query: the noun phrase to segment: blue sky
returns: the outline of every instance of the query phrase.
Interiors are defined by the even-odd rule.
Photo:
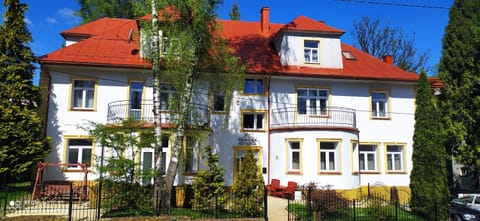
[[[229,19],[228,14],[234,1],[238,2],[241,16],[241,20],[252,21],[259,21],[261,6],[270,6],[270,22],[275,23],[288,23],[300,15],[323,21],[328,25],[347,31],[342,37],[342,41],[348,44],[353,44],[351,34],[354,20],[360,20],[364,15],[387,22],[394,26],[401,27],[408,35],[414,35],[417,48],[421,51],[429,50],[431,55],[427,66],[432,67],[438,64],[441,54],[441,43],[448,20],[448,9],[453,4],[453,0],[371,0],[367,1],[359,0],[242,0],[224,0],[223,5],[218,10],[221,19]],[[80,8],[76,0],[20,0],[29,6],[26,16],[28,27],[33,36],[31,47],[36,55],[41,55],[51,52],[60,48],[64,40],[60,35],[61,32],[80,24],[80,19],[73,14]],[[38,85],[38,70],[33,82]],[[1,15],[5,11],[2,3],[0,7]]]

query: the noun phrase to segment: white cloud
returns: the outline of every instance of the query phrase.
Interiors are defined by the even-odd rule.
[[[26,17],[25,16],[24,21],[27,25],[31,25],[32,24],[31,20],[30,20]]]
[[[75,16],[75,11],[71,9],[67,8],[61,8],[63,9],[59,9],[57,12],[63,20],[65,23],[73,25],[79,24],[80,20],[80,19],[76,14]]]
[[[58,22],[55,18],[47,17],[46,19],[47,23],[53,24],[57,24]]]

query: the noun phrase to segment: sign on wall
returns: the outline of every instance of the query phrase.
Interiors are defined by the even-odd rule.
[[[238,138],[238,145],[241,146],[256,146],[258,145],[258,141],[255,137],[250,134],[244,134],[244,135]]]

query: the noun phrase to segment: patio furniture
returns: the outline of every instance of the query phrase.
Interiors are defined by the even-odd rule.
[[[269,195],[273,195],[276,192],[281,190],[282,189],[280,185],[280,180],[278,179],[272,179],[270,184],[268,185],[267,186],[267,192]]]
[[[292,181],[289,181],[287,187],[283,188],[277,191],[272,193],[272,195],[283,198],[292,199],[293,199],[294,195],[294,193],[297,187],[297,183]]]

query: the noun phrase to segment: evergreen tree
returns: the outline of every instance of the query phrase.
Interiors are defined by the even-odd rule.
[[[436,211],[438,220],[446,220],[448,216],[447,211],[448,199],[449,195],[447,181],[447,171],[446,164],[447,156],[442,142],[443,134],[441,128],[441,124],[438,119],[439,113],[433,102],[432,93],[426,74],[423,70],[419,77],[416,99],[415,124],[415,128],[413,140],[413,152],[412,156],[413,166],[410,177],[411,199],[411,207],[416,212],[430,220],[434,219],[432,211]]]
[[[456,160],[474,169],[478,172],[480,168],[480,111],[480,73],[480,12],[480,1],[464,0],[455,0],[449,14],[449,22],[446,28],[443,43],[442,56],[439,67],[439,77],[445,86],[439,99],[444,116],[442,120],[444,127],[447,132],[445,146],[448,152],[456,156]]]
[[[239,7],[237,2],[234,2],[232,6],[232,8],[229,14],[229,15],[232,21],[233,20],[240,20],[240,14]]]
[[[242,215],[246,217],[257,217],[261,214],[263,205],[257,202],[262,202],[264,192],[264,188],[262,176],[259,168],[257,164],[257,160],[252,150],[246,150],[243,159],[242,157],[241,165],[239,165],[239,173],[233,185],[233,191],[236,198],[238,202],[235,206]]]
[[[18,176],[19,174],[23,173],[33,166],[39,161],[44,159],[50,149],[48,139],[44,138],[42,120],[37,114],[37,107],[39,106],[40,98],[38,88],[34,87],[32,82],[35,57],[28,44],[32,39],[24,21],[27,5],[16,0],[4,0],[5,11],[3,23],[0,29],[0,145],[0,179]]]
[[[194,180],[193,188],[194,194],[193,205],[198,209],[204,209],[215,208],[216,210],[223,207],[223,205],[226,201],[226,198],[224,186],[224,170],[219,163],[219,159],[218,154],[212,152],[211,145],[205,148],[208,169],[199,171]]]

